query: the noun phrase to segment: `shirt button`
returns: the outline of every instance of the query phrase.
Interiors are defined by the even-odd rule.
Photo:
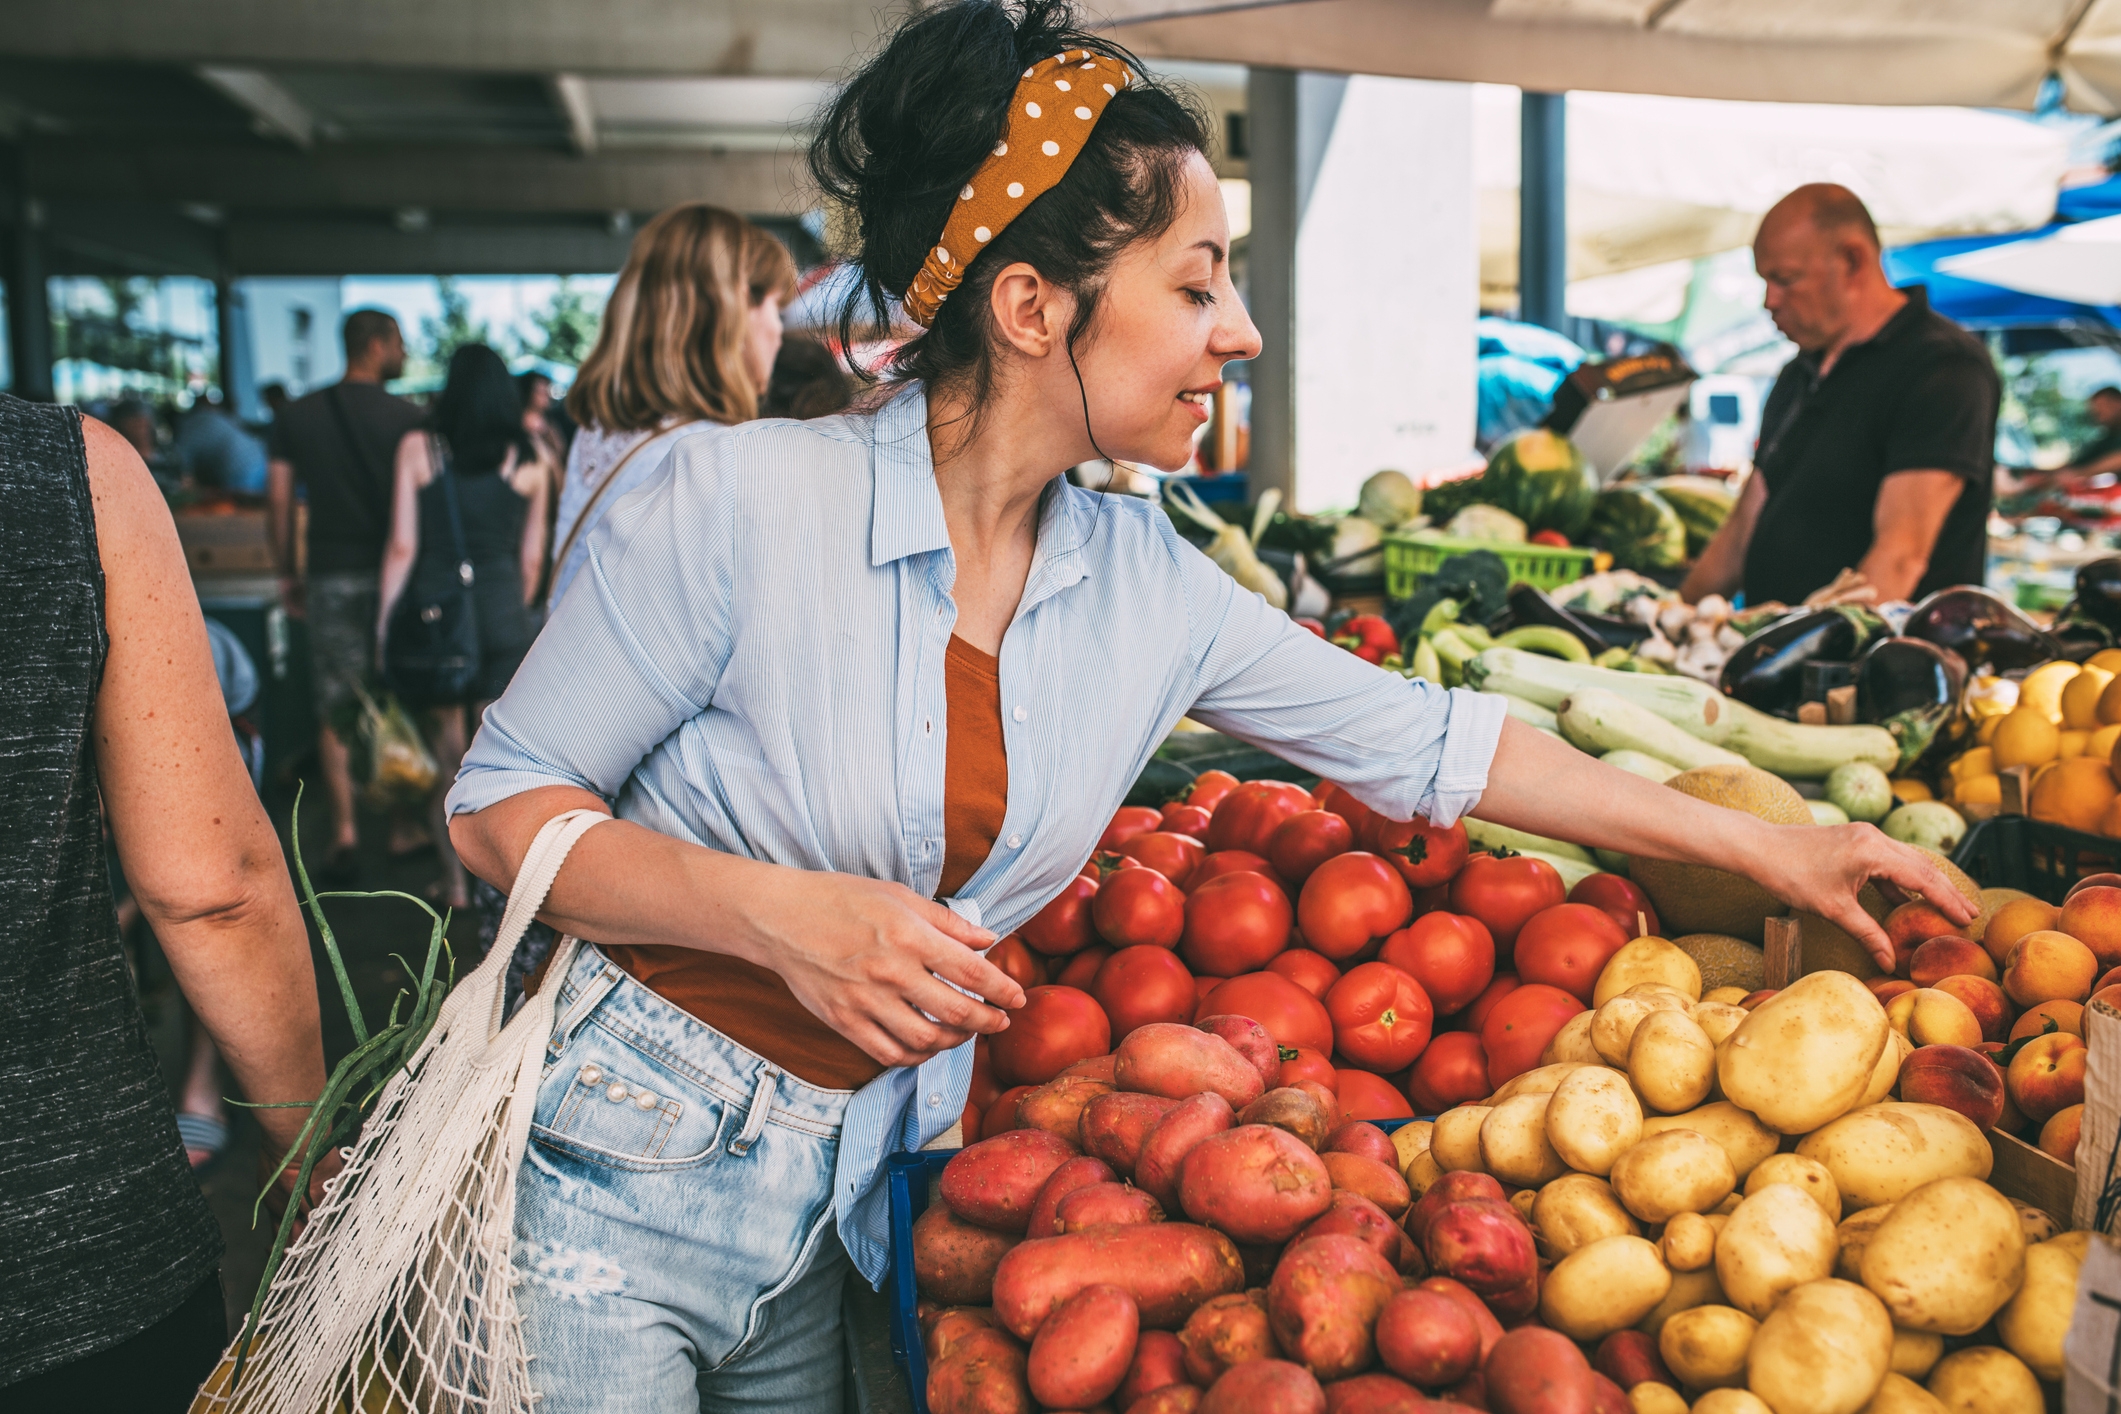
[[[939,1094],[931,1094],[928,1099],[929,1107],[935,1107],[939,1106],[941,1102]]]
[[[1020,723],[1026,721],[1028,714],[1026,708],[1020,705],[1014,709],[1013,714],[1014,720]]]
[[[1009,848],[1014,849],[1019,848],[1022,843],[1022,836],[1019,834],[1012,834],[1008,839],[1007,843]]]

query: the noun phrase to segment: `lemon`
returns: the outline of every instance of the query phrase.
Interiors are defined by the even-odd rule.
[[[1915,778],[1893,778],[1890,782],[1894,798],[1902,804],[1934,800],[1935,796],[1930,787],[1924,782]]]
[[[2114,680],[2112,673],[2087,665],[2063,687],[2060,699],[2063,726],[2067,729],[2091,731],[2107,721],[2098,714],[2105,690]]]
[[[2109,648],[2096,653],[2086,660],[2085,666],[2099,669],[2110,674],[2121,673],[2121,648]]]
[[[2090,732],[2083,730],[2066,730],[2058,734],[2058,759],[2067,759],[2086,755]]]
[[[1978,804],[2001,805],[2000,777],[1994,772],[1960,778],[1955,784],[1952,798],[1954,803],[1961,805]]]
[[[1996,714],[1981,717],[1976,732],[1976,741],[1983,745],[1991,744],[1997,729],[2006,714]]]
[[[1954,778],[1962,780],[1981,775],[1993,775],[1996,769],[1991,748],[1983,746],[1977,746],[1963,753],[1950,764],[1949,771]]]
[[[1990,744],[1994,765],[1999,771],[2018,766],[2036,766],[2059,758],[2060,734],[2054,722],[2039,706],[2028,704],[2015,708],[2001,719]]]
[[[2059,658],[2043,664],[2031,671],[2021,683],[2018,700],[2019,706],[2033,706],[2059,727],[2062,719],[2061,694],[2068,683],[2080,674],[2079,665]]]

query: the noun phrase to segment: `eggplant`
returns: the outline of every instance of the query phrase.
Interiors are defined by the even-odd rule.
[[[2058,640],[2001,597],[1981,586],[1956,586],[1934,592],[1915,607],[1902,630],[1904,636],[1921,639],[1957,653],[1966,664],[1978,671],[2007,672],[2031,667],[2062,655]]]
[[[1572,635],[1594,656],[1604,652],[1614,645],[1572,612],[1558,604],[1541,589],[1520,581],[1509,589],[1507,599],[1513,626],[1541,625],[1558,628]]]
[[[2121,556],[2107,556],[2086,563],[2078,568],[2075,577],[2075,607],[2082,614],[2111,631],[2121,632]]]
[[[1859,658],[1855,674],[1857,720],[1886,728],[1900,745],[1902,769],[1918,760],[1959,714],[1961,695],[1969,670],[1961,655],[1919,638],[1887,637],[1874,642]]]
[[[2071,599],[2057,615],[2049,631],[2061,647],[2061,655],[2073,662],[2083,663],[2095,654],[2114,646],[2115,634],[2109,627],[2088,612],[2081,597]]]
[[[1885,627],[1875,614],[1854,605],[1800,612],[1776,620],[1752,635],[1732,653],[1723,668],[1719,683],[1722,692],[1758,709],[1795,721],[1804,698],[1804,665],[1817,661],[1850,662],[1874,639],[1882,635]]]

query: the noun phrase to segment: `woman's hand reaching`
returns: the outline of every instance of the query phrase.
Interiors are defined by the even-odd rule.
[[[1871,824],[1854,824],[1826,827],[1762,825],[1763,845],[1746,863],[1723,866],[1747,874],[1798,911],[1821,915],[1853,936],[1889,975],[1896,967],[1895,951],[1883,928],[1862,908],[1858,895],[1865,884],[1876,882],[1891,901],[1918,894],[1959,925],[1972,920],[1978,912],[1925,851],[1890,840]]]

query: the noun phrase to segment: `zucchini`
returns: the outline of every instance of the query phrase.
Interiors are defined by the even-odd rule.
[[[1516,853],[1546,862],[1559,873],[1565,890],[1571,890],[1586,877],[1603,871],[1595,861],[1587,862],[1571,857],[1555,855],[1535,850],[1521,850]]]
[[[1432,682],[1440,682],[1442,677],[1441,661],[1432,643],[1426,639],[1422,639],[1416,645],[1409,665],[1414,676]]]
[[[1630,872],[1628,856],[1624,853],[1602,849],[1593,850],[1594,859],[1605,870],[1628,878]]]
[[[1532,834],[1467,816],[1464,820],[1469,840],[1475,850],[1505,848],[1517,853],[1535,854],[1551,859],[1567,859],[1581,865],[1595,866],[1590,851],[1580,846]]]
[[[1497,694],[1503,696],[1509,716],[1536,728],[1558,737],[1562,736],[1556,713],[1535,703],[1506,694]]]
[[[1681,769],[1712,765],[1744,764],[1745,757],[1692,736],[1671,722],[1602,688],[1583,688],[1569,694],[1556,713],[1564,736],[1581,749],[1596,754],[1625,750],[1638,751]]]
[[[1678,768],[1668,762],[1640,751],[1629,749],[1619,749],[1605,753],[1601,758],[1605,763],[1661,784],[1680,772]]]

